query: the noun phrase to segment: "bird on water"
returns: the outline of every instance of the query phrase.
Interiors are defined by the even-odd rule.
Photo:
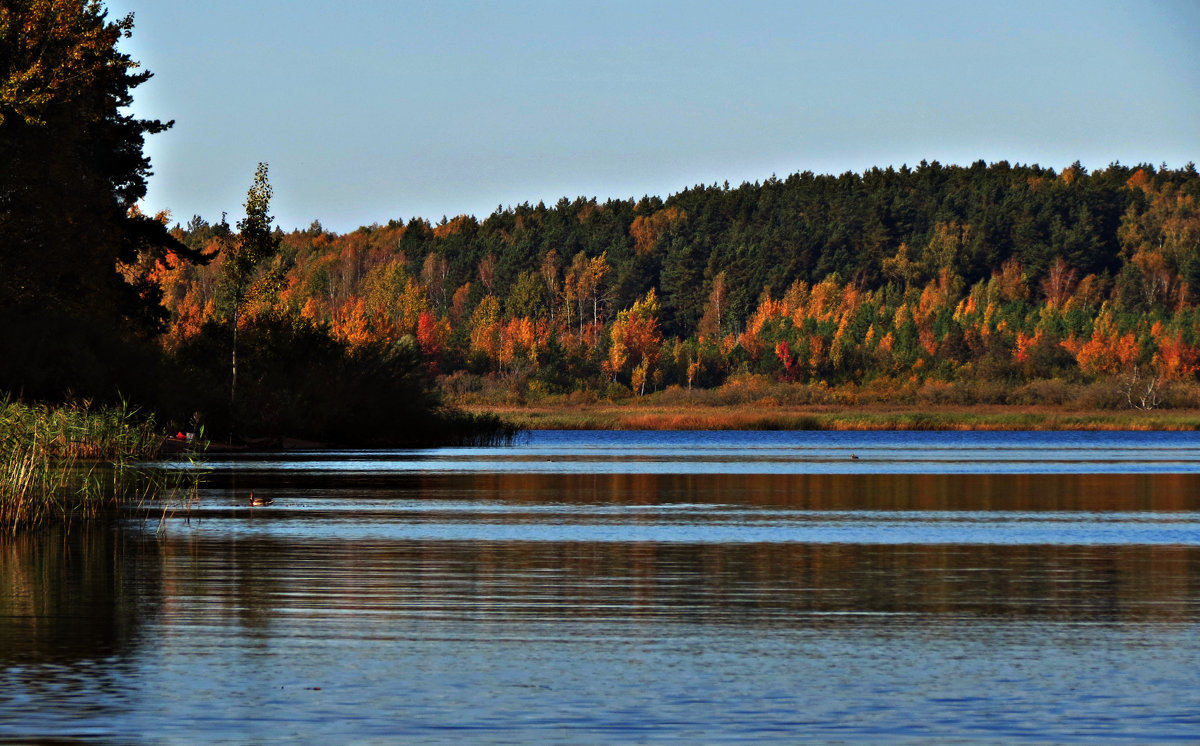
[[[254,507],[271,505],[273,501],[271,498],[255,496],[252,491],[249,496],[249,505]]]

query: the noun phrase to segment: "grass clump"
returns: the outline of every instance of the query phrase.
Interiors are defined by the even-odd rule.
[[[0,398],[0,530],[10,533],[54,521],[95,518],[100,510],[136,496],[144,496],[148,487],[133,466],[138,461],[156,456],[164,440],[157,432],[152,418],[141,418],[126,406],[93,408],[88,402],[60,405],[30,404]]]

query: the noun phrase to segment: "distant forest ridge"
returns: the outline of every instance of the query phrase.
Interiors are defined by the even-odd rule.
[[[260,267],[247,301],[246,324],[267,317],[321,326],[350,345],[388,341],[417,346],[432,370],[515,377],[550,392],[618,383],[639,392],[672,385],[716,385],[738,372],[768,373],[789,380],[839,382],[901,376],[953,380],[966,374],[1013,381],[1037,378],[1087,379],[1126,372],[1170,378],[1195,377],[1200,314],[1200,177],[1192,163],[1180,169],[1114,165],[1089,173],[1077,163],[1063,170],[981,161],[966,167],[931,164],[828,176],[806,172],[741,186],[696,186],[664,199],[614,200],[577,199],[498,210],[483,220],[464,215],[435,225],[418,218],[334,234],[318,225],[281,235],[280,252]],[[217,280],[231,228],[196,217],[173,232],[187,247],[217,256],[207,267],[160,259],[150,271],[171,314],[167,346],[181,346],[223,315]]]

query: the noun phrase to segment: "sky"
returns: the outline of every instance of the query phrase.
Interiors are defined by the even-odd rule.
[[[174,221],[238,219],[258,161],[269,163],[276,223],[287,231],[316,221],[338,233],[395,219],[487,216],[498,208],[560,199],[664,197],[696,184],[753,182],[803,171],[834,174],[937,160],[944,164],[1006,161],[1062,168],[1078,160],[1091,171],[1113,163],[1179,166],[1200,160],[1200,4],[1191,0],[1009,0],[1003,3],[847,0],[843,2],[654,2],[552,2],[209,0],[107,0],[111,16],[135,13],[134,34],[120,46],[156,76],[134,92],[133,114],[176,122],[173,129],[147,140],[154,172],[143,210],[170,210]]]

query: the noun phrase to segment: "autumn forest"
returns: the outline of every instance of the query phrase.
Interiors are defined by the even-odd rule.
[[[350,350],[390,345],[410,350],[450,393],[495,390],[524,397],[590,391],[601,397],[641,396],[672,387],[713,388],[745,374],[817,386],[871,386],[892,390],[914,385],[993,383],[1010,390],[1036,381],[1123,382],[1125,397],[1114,405],[1154,406],[1173,382],[1193,382],[1200,360],[1200,177],[1190,164],[1182,170],[1114,165],[1090,174],[1076,164],[1062,170],[1002,163],[946,166],[934,163],[834,177],[803,173],[740,186],[698,186],[669,197],[601,202],[584,199],[500,209],[481,221],[466,215],[432,224],[418,218],[334,235],[315,222],[306,230],[275,234],[279,250],[258,265],[248,286],[242,323],[252,336],[325,335]],[[236,232],[228,225],[195,218],[171,231],[184,246],[212,260],[203,265],[160,256],[141,270],[158,287],[170,316],[162,343],[182,360],[201,359],[221,339],[230,308],[219,292],[224,258]]]

